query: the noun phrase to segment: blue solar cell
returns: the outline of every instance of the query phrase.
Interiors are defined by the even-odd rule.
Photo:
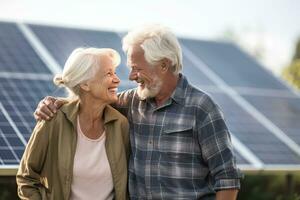
[[[234,154],[236,158],[237,163],[240,164],[250,164],[244,157],[239,154],[237,150],[234,149]]]
[[[121,43],[121,39],[117,34],[113,32],[109,32],[89,30],[66,28],[53,27],[36,25],[30,25],[30,27],[39,38],[44,45],[58,62],[63,67],[66,60],[70,54],[75,48],[82,47],[112,48],[117,50],[121,55],[122,59],[122,64],[115,70],[121,79],[126,80],[128,79],[129,71],[126,65],[126,61],[125,56],[122,52]]]
[[[181,42],[189,49],[220,77],[228,84],[231,86],[247,87],[262,88],[278,89],[282,89],[286,90],[286,87],[259,64],[253,59],[244,53],[235,46],[229,43],[213,42],[192,40],[186,39],[182,39]]]
[[[20,133],[22,133],[22,136],[26,139],[24,140],[28,141],[31,135],[31,133],[34,128],[35,124],[31,124],[29,127],[29,130],[28,127],[23,124],[25,123],[20,122],[22,123],[16,123],[16,125]]]
[[[183,71],[184,75],[188,77],[188,79],[192,85],[193,84],[199,86],[199,87],[203,85],[216,85],[204,74],[185,56],[185,52],[183,52]]]
[[[6,23],[0,22],[0,72],[12,72],[35,73],[51,73],[49,70],[36,53],[22,34],[15,24],[11,23]]]
[[[6,120],[6,124],[1,124],[1,128],[2,132],[6,135],[10,135],[8,134],[12,135],[15,135],[15,131],[13,129]]]
[[[1,111],[0,114],[0,124],[4,124],[8,121],[7,120],[5,116]]]
[[[4,139],[1,137],[0,138],[0,147],[2,147],[7,146]]]
[[[24,145],[21,141],[20,138],[19,138],[15,135],[11,136],[13,137],[6,137],[7,140],[13,148],[14,149],[16,149],[18,146],[18,148],[22,148],[24,151]]]
[[[18,164],[22,156],[18,156],[16,152],[16,148],[17,149],[24,151],[25,147],[24,145],[15,133],[15,132],[10,126],[8,120],[7,122],[7,119],[5,124],[1,123],[0,126],[0,165]],[[0,115],[3,115],[2,111],[1,113],[0,111]]]
[[[300,125],[299,121],[300,111],[300,98],[291,98],[269,97],[244,95],[243,97],[248,101],[255,107],[265,116],[269,119],[279,128],[294,141],[300,146]]]
[[[24,151],[25,150],[19,149],[17,149],[13,151],[17,154],[16,155],[20,158],[20,161],[23,155]],[[19,162],[18,162],[14,164],[19,164]]]
[[[300,157],[289,148],[280,140],[276,137],[269,131],[256,119],[249,114],[231,99],[231,98],[224,94],[218,93],[212,93],[212,96],[220,106],[224,113],[230,129],[233,134],[248,148],[260,159],[266,164],[300,164]]]
[[[3,162],[10,161],[15,161],[16,159],[16,158],[12,152],[11,150],[7,149],[0,149],[0,156],[1,160],[5,161]]]

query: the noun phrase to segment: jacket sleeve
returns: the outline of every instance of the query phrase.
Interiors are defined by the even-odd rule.
[[[42,180],[41,174],[44,164],[47,152],[48,145],[49,141],[48,134],[49,131],[47,125],[50,122],[41,121],[37,123],[37,124],[33,131],[22,158],[16,177],[18,188],[18,194],[21,199],[26,199],[35,200],[42,199],[42,195],[41,195],[40,191],[45,189],[41,182]]]

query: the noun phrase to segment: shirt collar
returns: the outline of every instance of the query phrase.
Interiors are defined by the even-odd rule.
[[[78,114],[80,102],[79,100],[74,100],[72,101],[67,103],[62,106],[61,110],[72,123],[75,127],[76,123],[76,119]],[[104,123],[106,124],[119,118],[119,112],[113,108],[109,105],[107,105],[104,109]]]
[[[175,102],[183,105],[185,100],[187,88],[189,83],[188,82],[185,76],[180,73],[179,75],[179,79],[176,87],[172,95],[171,96],[171,97]]]

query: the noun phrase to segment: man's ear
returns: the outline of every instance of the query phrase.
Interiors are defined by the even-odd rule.
[[[170,66],[170,60],[166,58],[165,58],[161,61],[161,65],[160,65],[163,72],[169,71],[168,70]]]
[[[90,88],[88,83],[87,82],[83,82],[85,83],[82,83],[79,85],[81,89],[87,92],[90,91]]]

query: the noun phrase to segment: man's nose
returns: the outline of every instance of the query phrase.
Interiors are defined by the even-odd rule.
[[[131,80],[132,81],[137,79],[138,78],[138,74],[137,71],[133,70],[131,70],[129,76],[129,80]]]

